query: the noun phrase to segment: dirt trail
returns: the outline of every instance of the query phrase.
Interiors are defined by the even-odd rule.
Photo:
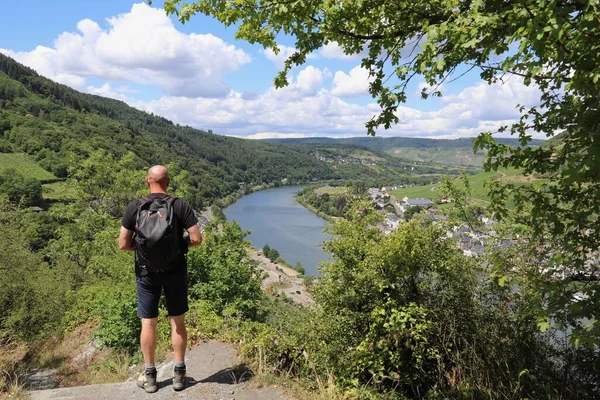
[[[68,399],[94,400],[133,399],[150,399],[154,400],[186,398],[191,399],[216,400],[292,400],[289,396],[285,396],[272,387],[260,387],[252,383],[252,376],[250,372],[245,366],[238,363],[238,357],[235,349],[231,345],[216,341],[208,341],[188,351],[186,355],[187,375],[187,388],[177,393],[171,388],[173,362],[163,363],[157,367],[158,372],[159,392],[152,394],[146,394],[142,389],[138,388],[134,379],[122,383],[95,385],[34,391],[29,392],[32,400]]]

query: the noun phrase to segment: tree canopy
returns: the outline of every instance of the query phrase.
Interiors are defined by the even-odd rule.
[[[597,250],[600,244],[600,231],[597,226],[600,209],[600,174],[597,167],[600,157],[599,127],[598,123],[600,66],[600,7],[597,1],[560,0],[507,2],[496,0],[449,1],[445,0],[425,1],[238,0],[234,1],[200,0],[189,4],[179,0],[169,0],[164,3],[165,11],[185,22],[197,13],[213,16],[225,25],[237,27],[236,38],[259,44],[278,53],[278,40],[283,36],[294,38],[296,51],[286,60],[284,68],[275,79],[275,86],[287,85],[286,75],[293,67],[305,63],[309,54],[330,43],[336,44],[348,55],[362,54],[362,66],[370,72],[369,90],[381,108],[381,112],[366,123],[366,131],[373,136],[381,128],[388,128],[398,121],[396,109],[407,97],[407,83],[417,75],[428,83],[421,96],[441,96],[440,84],[472,70],[479,71],[482,80],[488,84],[500,83],[509,78],[522,80],[524,85],[537,87],[541,94],[539,104],[532,106],[519,106],[520,119],[493,132],[482,132],[475,142],[474,148],[488,150],[485,166],[488,171],[502,167],[518,167],[526,174],[539,174],[549,179],[537,187],[497,181],[491,188],[492,208],[498,218],[513,219],[530,227],[536,262],[527,264],[536,290],[541,291],[540,302],[554,318],[567,308],[570,324],[583,317],[598,321],[598,285],[573,286],[573,281],[598,281]],[[497,143],[491,135],[505,132],[519,137],[521,146],[513,147]],[[551,137],[560,134],[560,139],[543,146],[529,147],[534,132]],[[575,330],[577,341],[589,334],[600,341],[600,331],[593,323]],[[576,292],[584,289],[583,298],[576,307],[568,306]],[[517,207],[513,214],[505,205],[510,201]],[[513,264],[504,271],[515,271]]]

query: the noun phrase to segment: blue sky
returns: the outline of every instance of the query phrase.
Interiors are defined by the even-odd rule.
[[[122,100],[135,107],[167,117],[177,123],[212,130],[216,133],[250,138],[327,136],[344,137],[366,135],[364,123],[379,110],[368,92],[368,75],[360,66],[360,57],[347,57],[335,43],[311,55],[305,65],[292,70],[289,87],[275,91],[272,82],[286,55],[293,51],[293,38],[283,37],[279,40],[282,51],[278,56],[257,46],[234,40],[235,27],[225,28],[216,20],[198,14],[185,25],[165,15],[158,0],[151,7],[144,3],[121,0],[71,0],[51,1],[30,0],[13,3],[0,16],[0,51],[33,68],[43,75],[79,90]],[[493,130],[518,118],[516,104],[536,104],[540,96],[535,88],[525,87],[519,79],[512,78],[503,84],[487,85],[480,81],[476,71],[442,87],[442,99],[421,100],[418,94],[423,81],[417,78],[409,86],[409,100],[398,112],[400,123],[390,130],[377,132],[383,136],[459,137],[473,136],[484,130]]]

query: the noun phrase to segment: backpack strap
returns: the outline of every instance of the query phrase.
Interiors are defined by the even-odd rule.
[[[136,202],[138,202],[137,206],[135,219],[136,223],[136,227],[137,227],[137,223],[142,207],[150,201],[150,199],[146,196],[143,197]]]
[[[170,221],[173,221],[174,213],[174,209],[173,205],[175,201],[176,199],[177,201],[177,197],[171,196],[169,195],[166,200],[169,206],[170,216],[169,215]]]

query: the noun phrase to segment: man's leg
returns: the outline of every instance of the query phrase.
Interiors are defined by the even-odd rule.
[[[145,367],[144,371],[140,376],[137,383],[139,387],[144,388],[147,393],[154,393],[159,389],[156,382],[157,372],[154,364],[157,339],[158,305],[161,293],[162,287],[159,280],[146,275],[145,277],[138,277],[137,282],[138,315],[141,319],[141,332],[140,339],[142,352],[144,357]]]
[[[141,318],[141,323],[142,327],[141,332],[141,347],[144,359],[145,365],[151,365],[155,364],[155,354],[157,343],[157,329],[158,317],[154,318]]]
[[[169,320],[171,324],[172,332],[172,342],[174,353],[174,359],[175,363],[179,363],[184,362],[185,357],[185,353],[187,345],[187,333],[185,323],[185,314],[177,316],[170,316]]]
[[[170,316],[169,318],[172,329],[172,343],[174,351],[174,362],[175,362],[173,374],[173,389],[177,391],[184,389],[185,385],[186,368],[184,362],[187,343],[187,334],[185,324],[185,314],[175,316]]]
[[[174,351],[174,360],[175,362],[173,374],[173,389],[177,391],[184,389],[185,385],[186,368],[184,362],[187,343],[187,334],[185,324],[185,314],[189,309],[187,296],[188,288],[187,271],[183,268],[182,270],[172,273],[168,282],[165,286],[165,296],[167,309],[172,330],[172,343]]]

